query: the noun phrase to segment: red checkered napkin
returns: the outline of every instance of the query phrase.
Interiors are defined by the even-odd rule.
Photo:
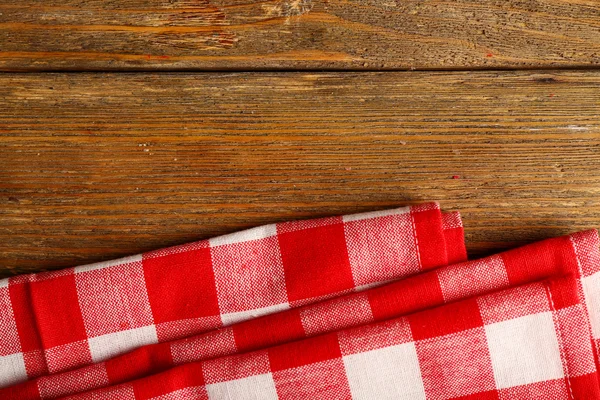
[[[570,343],[571,337],[580,338],[583,334],[585,345],[580,353],[569,352],[569,363],[576,365],[593,356],[589,338],[588,315],[580,301],[582,297],[581,287],[585,286],[592,321],[597,320],[598,307],[594,305],[600,285],[596,283],[600,261],[599,242],[596,230],[548,240],[486,258],[445,267],[364,291],[358,292],[247,321],[194,337],[143,347],[135,351],[90,367],[38,379],[0,394],[7,398],[39,398],[42,392],[44,399],[107,386],[109,382],[101,378],[106,370],[113,385],[163,370],[176,365],[265,348],[275,345],[356,326],[394,318],[459,300],[512,287],[521,297],[524,305],[529,299],[530,289],[519,292],[524,284],[542,285],[537,281],[546,280],[546,306],[557,312],[557,316],[571,321],[571,326],[565,322],[559,325],[568,329],[560,343],[566,349],[579,345]],[[153,377],[133,384],[94,392],[97,397],[116,395],[115,390],[135,393],[155,381]],[[449,311],[465,309],[446,307],[435,320],[442,330],[455,330],[452,324],[462,318]],[[489,310],[471,308],[465,317],[486,320]],[[511,319],[514,315],[501,304],[491,311],[497,314],[495,318]],[[565,375],[580,383],[579,377],[594,372],[584,368],[575,373],[572,368]],[[521,392],[514,388],[510,390],[492,392],[491,399],[498,394],[510,397]],[[576,305],[578,315],[564,311]],[[519,315],[524,317],[530,309],[524,306]],[[51,395],[47,388],[64,388]],[[419,326],[412,324],[412,336],[419,337],[415,330]],[[428,396],[432,398],[446,398],[442,396]],[[179,394],[186,399],[185,391]],[[414,314],[407,319],[414,321]],[[139,394],[136,398],[148,398]]]
[[[429,204],[379,212],[270,225],[212,239],[117,260],[52,272],[15,277],[0,281],[0,388],[25,380],[100,362],[144,345],[172,340],[208,331],[240,321],[296,307],[440,266],[465,257],[459,214],[442,215],[437,204]],[[110,371],[103,370],[100,378],[111,384]],[[63,389],[51,387],[39,391],[59,391]]]
[[[596,304],[600,293],[600,255],[597,231],[589,231],[532,245],[480,260],[447,267],[396,283],[298,309],[296,323],[304,332],[294,338],[319,335],[247,353],[214,358],[215,354],[248,350],[266,344],[261,335],[270,335],[266,324],[241,323],[208,335],[198,336],[199,340],[173,342],[179,345],[195,343],[195,357],[204,361],[186,363],[149,377],[73,396],[72,399],[339,399],[583,399],[600,399],[594,346],[598,343],[597,327],[600,311]],[[337,320],[344,319],[351,310],[357,319],[346,324],[370,322],[361,326],[338,330]],[[292,312],[286,311],[280,325],[271,325],[271,330],[278,331],[291,328]],[[377,322],[372,322],[418,309],[422,311]],[[275,315],[260,320],[274,322]],[[215,352],[214,346],[224,346]]]

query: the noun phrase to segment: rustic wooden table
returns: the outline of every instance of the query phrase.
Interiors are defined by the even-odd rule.
[[[471,257],[531,241],[600,225],[600,1],[540,0],[535,2],[472,0],[284,0],[251,2],[232,0],[128,0],[112,2],[5,0],[0,5],[0,157],[0,276],[88,263],[221,234],[269,222],[385,208],[437,199],[445,210],[461,210]]]

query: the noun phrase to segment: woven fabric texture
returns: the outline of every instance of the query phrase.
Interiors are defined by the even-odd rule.
[[[201,334],[265,315],[306,308],[315,303],[347,293],[351,293],[465,259],[462,224],[458,213],[442,214],[435,203],[384,211],[270,225],[216,238],[111,261],[57,271],[16,277],[0,281],[0,386],[10,386],[28,379],[37,378],[9,390],[22,389],[21,398],[50,398],[117,383],[149,374],[180,363],[184,359],[165,350],[177,345],[182,338],[195,339]],[[146,351],[149,359],[135,358]]]
[[[264,344],[262,336],[273,330],[292,328],[291,310],[284,313],[289,319],[274,320],[272,315],[256,320],[271,321],[269,326],[244,322],[186,341],[173,342],[196,352],[192,357],[199,361],[186,362],[151,376],[71,396],[75,399],[350,399],[600,399],[597,371],[597,334],[600,255],[597,231],[587,231],[567,236],[548,240],[486,258],[445,267],[397,282],[298,309],[298,323],[304,328],[303,339],[293,341],[282,337]],[[345,328],[338,325],[349,314],[362,316]],[[211,355],[214,345],[223,347]],[[246,340],[246,348],[235,347]],[[248,341],[256,340],[255,351]],[[278,340],[284,343],[265,348]],[[246,335],[239,343],[240,332]]]

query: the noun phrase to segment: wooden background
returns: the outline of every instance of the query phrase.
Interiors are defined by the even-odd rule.
[[[256,0],[3,0],[0,6],[0,68],[7,70],[91,70],[242,69],[246,70],[287,68],[292,69],[316,68],[339,69],[433,69],[591,67],[600,65],[600,3],[595,0]]]
[[[548,237],[600,225],[600,2],[580,0],[496,1],[305,0],[254,2],[229,0],[7,1],[0,3],[0,101],[0,277],[108,259],[208,237],[270,222],[379,209],[437,199],[445,210],[461,210],[466,228],[467,246],[472,257]]]

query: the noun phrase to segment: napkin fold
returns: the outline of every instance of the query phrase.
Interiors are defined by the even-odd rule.
[[[2,399],[296,399],[600,399],[598,371],[600,343],[600,241],[596,230],[550,239],[474,261],[467,261],[459,213],[442,214],[435,202],[418,206],[339,217],[277,224],[119,260],[0,281],[0,383]],[[49,329],[48,320],[72,329],[83,325],[84,339],[73,340],[75,333]],[[47,344],[65,341],[67,354]],[[35,340],[41,347],[28,351],[27,345]],[[44,368],[35,369],[31,359],[43,362]]]
[[[19,276],[0,281],[0,388],[38,377],[22,386],[34,398],[49,398],[121,381],[137,371],[138,365],[107,369],[103,361],[146,345],[171,341],[195,335],[257,317],[303,306],[421,272],[466,259],[461,220],[458,213],[442,214],[437,203],[428,203],[416,206],[384,211],[269,225],[211,239],[116,260],[50,272]],[[77,372],[81,367],[85,371],[82,376],[54,383],[63,371]],[[142,375],[154,371],[153,362]]]
[[[597,231],[587,231],[541,242],[482,259],[445,267],[394,283],[345,296],[258,319],[261,323],[244,322],[186,341],[179,341],[169,350],[176,355],[178,346],[188,347],[190,357],[180,365],[147,377],[69,397],[73,399],[180,399],[443,399],[600,399],[597,371],[598,324],[600,313],[596,303],[600,293],[600,255]],[[293,337],[284,337],[272,332],[292,330],[294,317],[304,332]],[[340,325],[349,313],[354,320]]]

